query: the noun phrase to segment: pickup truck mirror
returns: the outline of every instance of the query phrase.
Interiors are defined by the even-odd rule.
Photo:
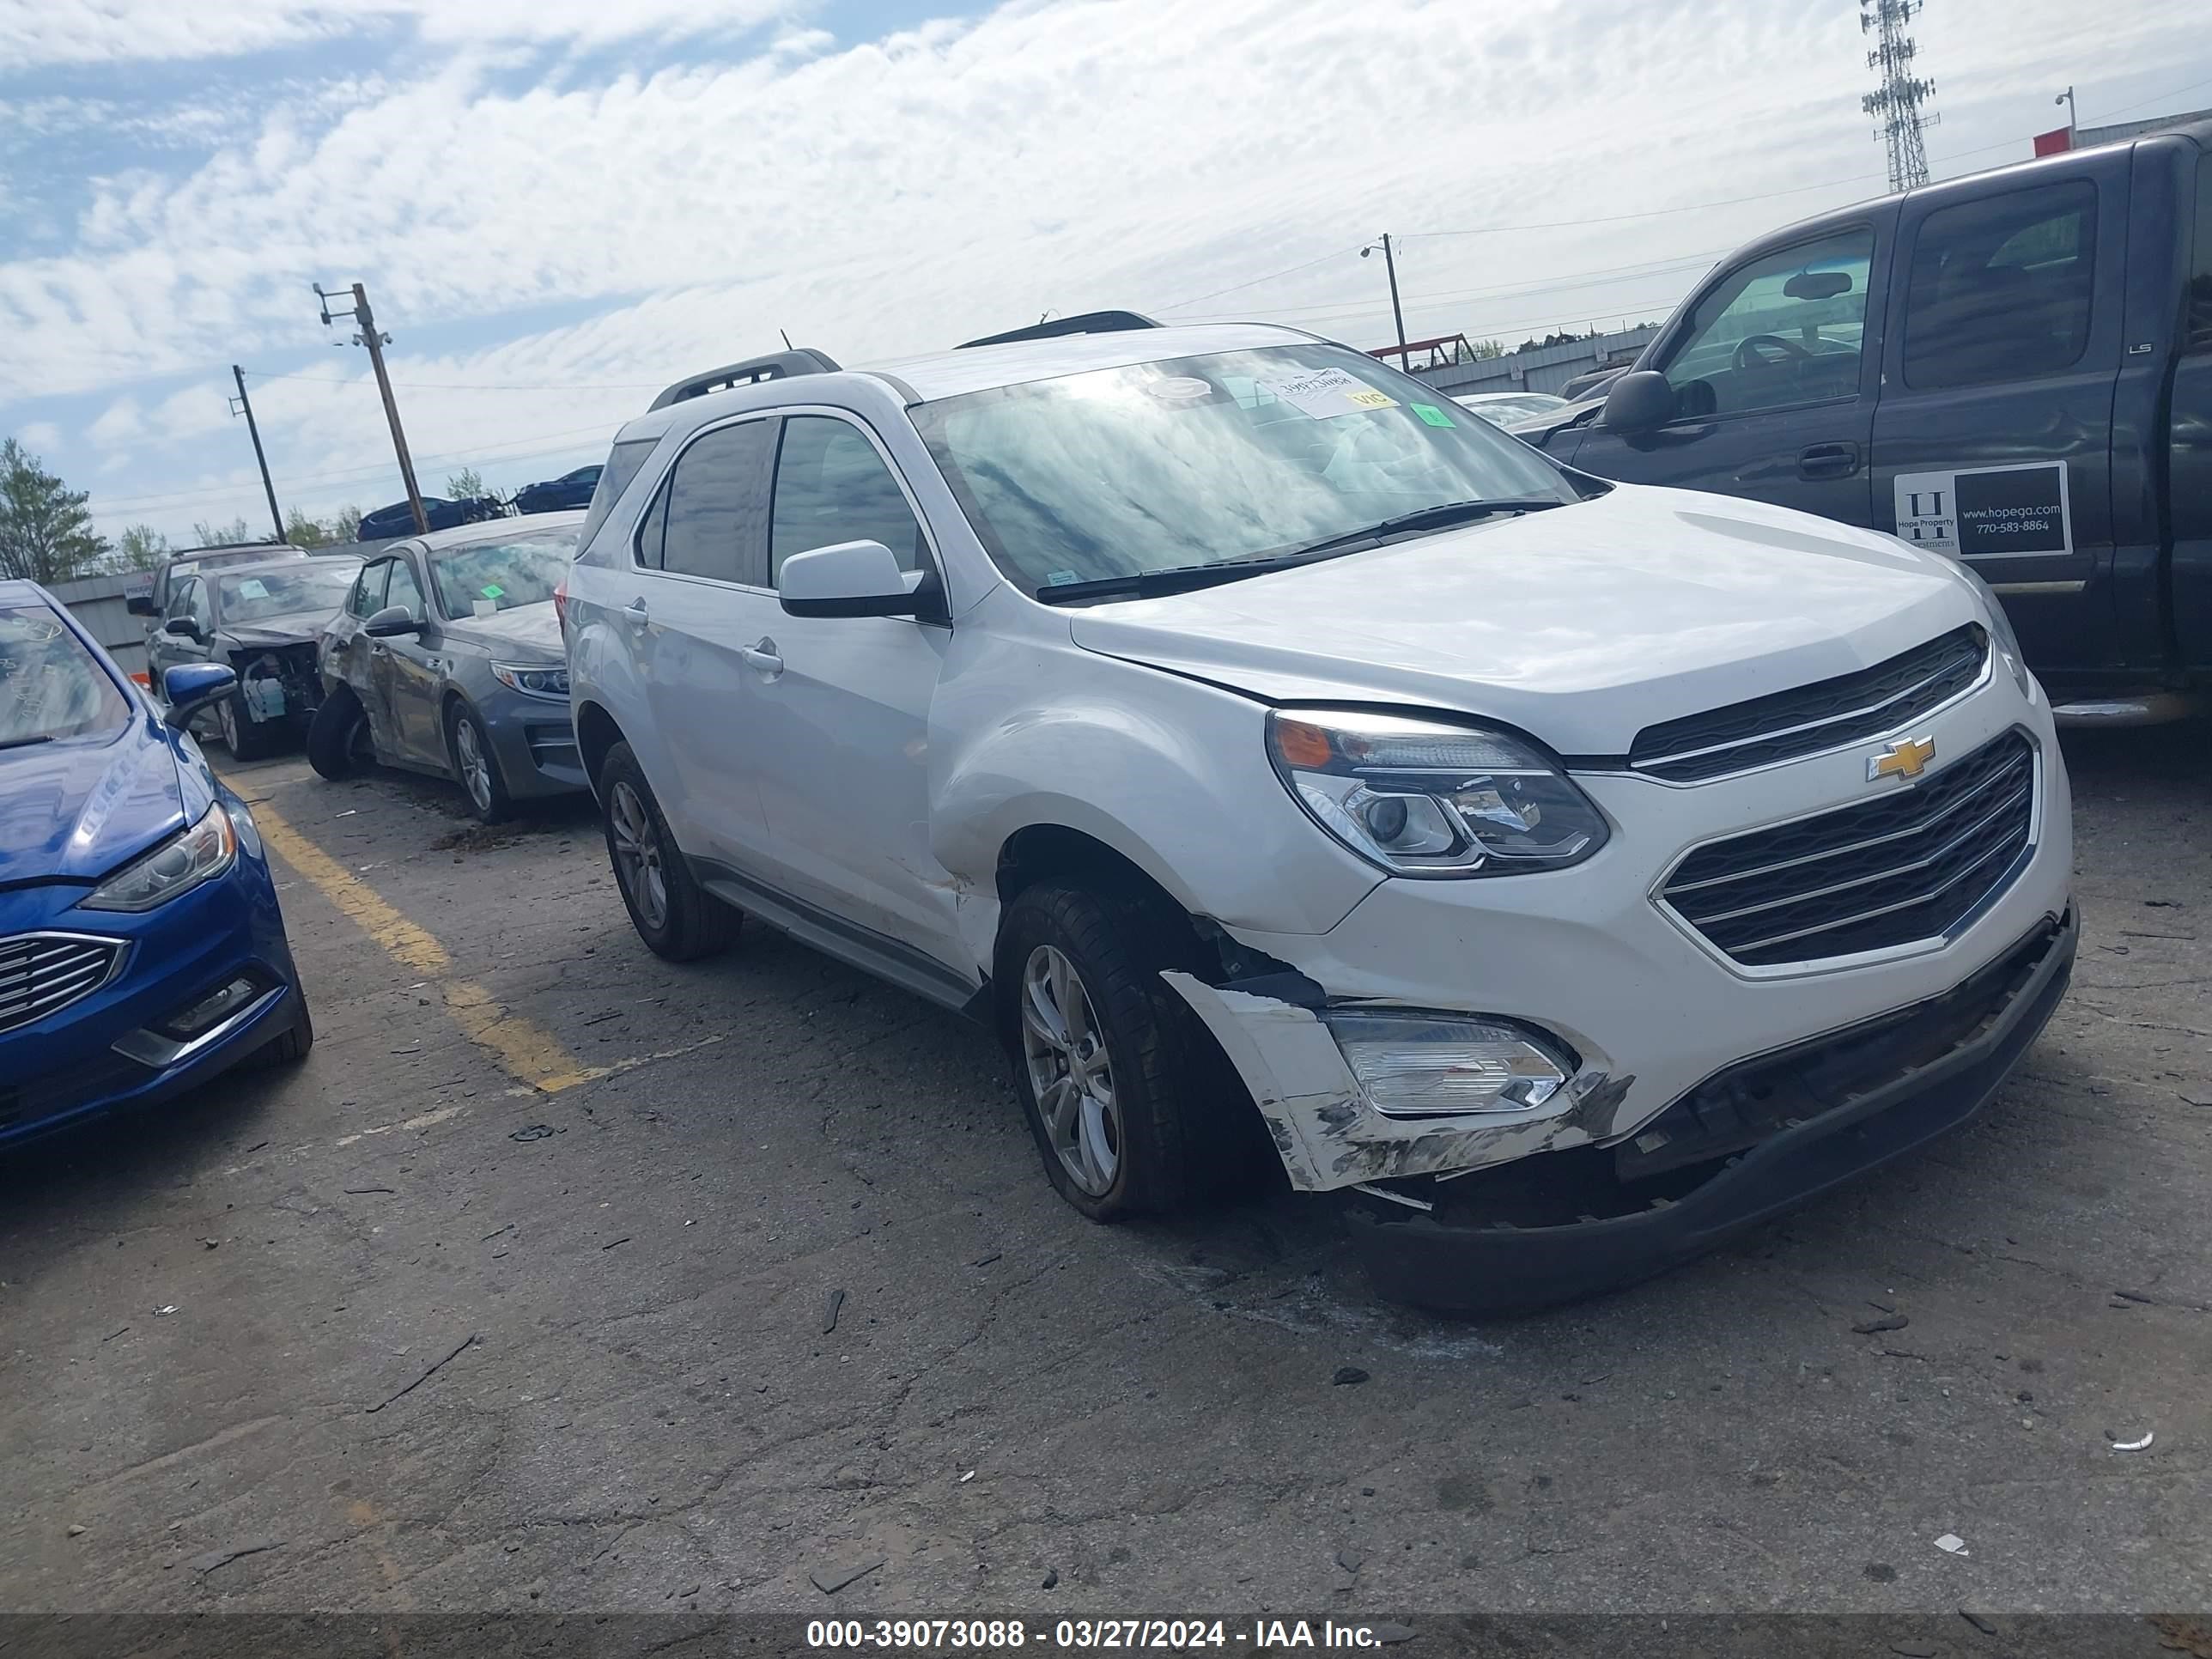
[[[163,716],[165,725],[179,732],[185,731],[194,716],[232,694],[238,682],[234,669],[224,664],[196,663],[171,666],[162,676],[162,694],[167,706]]]
[[[781,607],[790,615],[809,617],[913,616],[920,608],[918,590],[887,546],[875,540],[858,540],[817,548],[786,558],[776,578]]]
[[[163,631],[170,635],[201,642],[204,641],[204,635],[198,622],[187,616],[179,616],[167,620],[163,625]]]
[[[1604,406],[1601,422],[1609,430],[1634,433],[1656,428],[1675,415],[1677,401],[1675,390],[1662,373],[1638,369],[1624,374],[1612,383]]]
[[[151,595],[143,593],[134,593],[126,598],[126,609],[130,615],[151,617],[158,614]]]
[[[391,638],[419,633],[422,624],[404,605],[388,605],[369,617],[364,623],[362,632],[370,637]]]

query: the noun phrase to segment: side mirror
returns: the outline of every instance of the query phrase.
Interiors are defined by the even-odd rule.
[[[799,617],[913,616],[921,609],[918,592],[889,548],[874,540],[858,540],[812,550],[787,557],[776,579],[782,610]]]
[[[168,619],[163,625],[163,631],[170,635],[203,642],[204,636],[198,623],[191,617],[178,617]]]
[[[371,637],[389,638],[418,634],[422,624],[406,605],[389,605],[372,615],[363,624],[362,633]]]
[[[1660,372],[1638,369],[1623,374],[1611,384],[1603,409],[1602,425],[1609,430],[1634,433],[1655,428],[1675,416],[1677,401],[1675,390]]]
[[[164,672],[161,691],[167,704],[163,723],[175,730],[184,732],[198,714],[231,695],[238,684],[234,669],[223,664],[200,663],[175,665]]]
[[[126,598],[126,609],[130,615],[151,617],[157,615],[158,611],[149,593],[133,593]]]

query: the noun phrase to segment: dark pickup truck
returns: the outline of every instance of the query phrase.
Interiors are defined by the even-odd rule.
[[[2140,723],[2189,711],[2212,684],[2212,121],[1957,179],[1813,218],[1753,242],[1715,269],[1604,398],[1515,429],[1558,459],[1602,477],[1758,498],[1885,532],[1960,556],[2001,595],[2032,665],[2075,722]]]

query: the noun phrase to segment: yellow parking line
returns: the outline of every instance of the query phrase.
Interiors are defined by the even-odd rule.
[[[554,1093],[607,1075],[608,1067],[584,1066],[544,1029],[501,1006],[483,986],[451,976],[452,960],[441,945],[290,824],[265,801],[252,808],[254,822],[268,846],[391,957],[413,972],[438,982],[450,1018],[471,1039],[490,1052],[509,1075],[538,1091]]]

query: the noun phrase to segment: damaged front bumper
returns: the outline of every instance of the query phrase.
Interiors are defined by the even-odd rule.
[[[1378,1295],[1449,1312],[1495,1314],[1540,1309],[1655,1276],[1713,1249],[1731,1237],[1873,1170],[1963,1124],[1985,1106],[2046,1024],[2066,990],[2077,941],[2077,916],[2070,906],[1954,990],[1929,1001],[1728,1069],[1677,1102],[1627,1142],[1569,1155],[1579,1163],[1560,1172],[1571,1201],[1628,1210],[1553,1221],[1525,1206],[1528,1183],[1504,1197],[1482,1191],[1485,1176],[1423,1187],[1435,1206],[1424,1212],[1382,1204],[1352,1212],[1352,1237]],[[1540,1173],[1518,1164],[1498,1176]]]

